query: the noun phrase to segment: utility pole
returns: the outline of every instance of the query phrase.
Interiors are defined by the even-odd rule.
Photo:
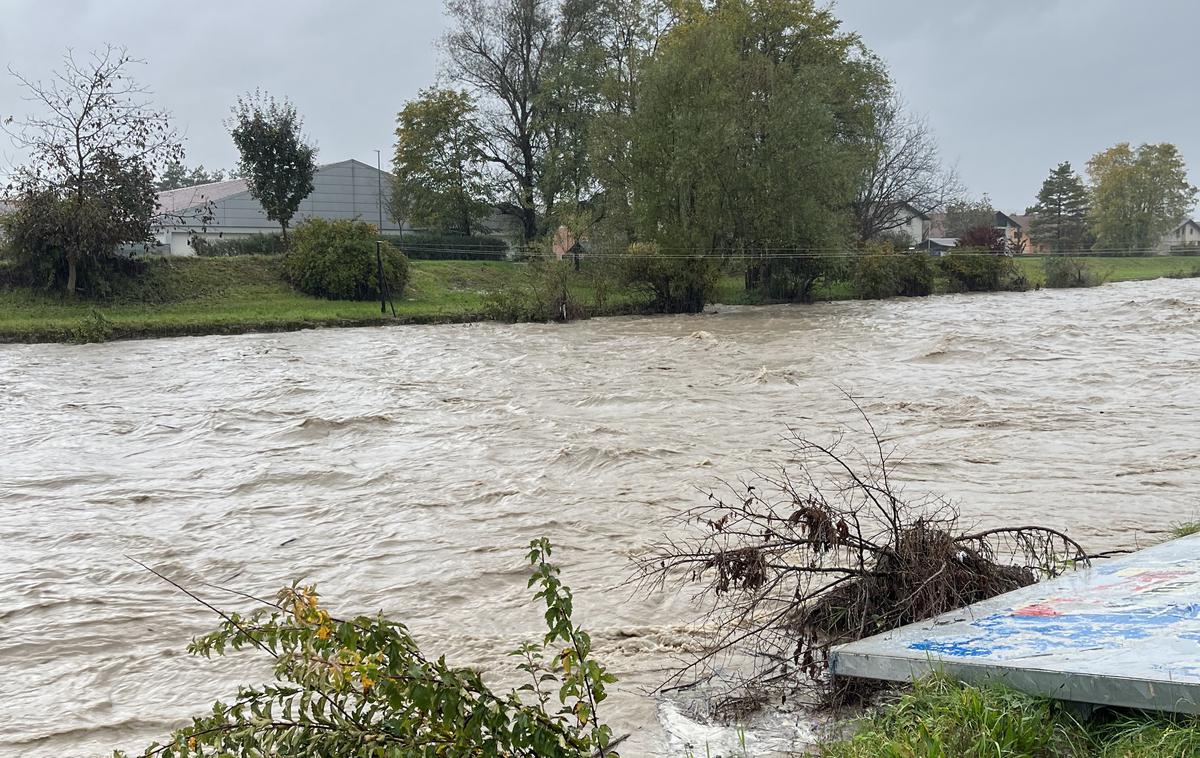
[[[379,217],[379,233],[383,235],[383,211],[381,155],[380,150],[376,149],[377,159],[377,193]]]

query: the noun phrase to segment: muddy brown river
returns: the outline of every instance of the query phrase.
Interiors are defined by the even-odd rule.
[[[717,739],[646,693],[697,640],[688,627],[696,612],[686,596],[632,594],[620,586],[630,572],[629,559],[669,527],[660,520],[703,498],[696,490],[781,460],[785,424],[822,436],[853,415],[837,388],[850,390],[907,455],[899,471],[911,490],[945,493],[981,524],[1041,523],[1067,530],[1092,549],[1132,546],[1200,513],[1200,280],[1160,280],[1079,290],[756,308],[725,308],[705,316],[604,319],[565,325],[474,325],[340,330],[66,346],[0,346],[0,756],[86,756],[139,747],[263,671],[252,655],[223,661],[192,660],[183,650],[190,637],[213,626],[212,617],[124,556],[137,558],[194,587],[210,582],[265,594],[297,577],[318,583],[326,603],[341,613],[381,610],[408,623],[427,651],[495,672],[512,666],[504,653],[539,632],[540,612],[527,599],[522,552],[532,536],[549,535],[577,596],[577,620],[593,631],[600,657],[623,679],[603,714],[618,733],[631,732],[624,755],[683,755],[682,741]]]

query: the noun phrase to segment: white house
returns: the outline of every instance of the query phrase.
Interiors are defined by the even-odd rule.
[[[251,196],[244,180],[236,179],[161,192],[158,197],[159,211],[166,219],[157,236],[162,252],[174,255],[195,255],[190,240],[195,237],[211,241],[279,232],[279,224],[268,219],[260,203]],[[384,234],[398,234],[409,228],[390,218],[391,175],[355,159],[319,166],[314,177],[314,191],[301,203],[290,227],[308,218],[343,219],[360,219],[378,225]],[[203,217],[209,214],[213,217],[206,221]]]
[[[1181,223],[1165,235],[1159,245],[1160,252],[1170,252],[1173,248],[1188,246],[1200,247],[1200,225],[1194,219],[1187,219]]]
[[[907,203],[899,203],[888,225],[887,234],[907,237],[912,245],[918,245],[924,241],[930,236],[931,224],[931,217]]]

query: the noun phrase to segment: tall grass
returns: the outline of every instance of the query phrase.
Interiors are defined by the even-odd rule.
[[[1146,714],[1131,712],[1089,720],[1076,719],[1059,701],[1025,694],[998,685],[968,686],[938,674],[916,682],[912,689],[864,719],[854,737],[821,745],[820,754],[829,758],[931,758],[972,757],[1013,758],[1028,756],[1039,758],[1151,758],[1200,755],[1200,721],[1193,717]]]

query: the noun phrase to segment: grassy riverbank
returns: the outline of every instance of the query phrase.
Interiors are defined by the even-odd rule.
[[[1200,755],[1200,723],[1194,718],[1126,712],[1102,714],[1090,719],[1077,718],[1058,701],[1027,695],[999,686],[970,687],[940,676],[918,682],[913,688],[856,725],[859,731],[851,738],[822,745],[821,755],[831,758],[875,758],[885,756],[912,758],[952,756],[990,756],[994,758],[1041,756],[1048,758],[1152,758]]]
[[[522,265],[504,262],[476,261],[412,261],[410,285],[395,303],[397,317],[381,316],[377,302],[329,301],[301,294],[281,279],[278,259],[261,255],[226,258],[182,258],[153,260],[146,273],[123,289],[122,296],[105,301],[75,300],[21,290],[0,290],[0,342],[61,342],[86,337],[89,322],[109,339],[295,330],[301,328],[409,323],[443,323],[479,320],[484,317],[486,292],[511,286],[521,275]],[[1095,258],[1094,266],[1109,282],[1196,274],[1200,258],[1167,256],[1151,258]],[[757,304],[763,302],[745,291],[741,276],[725,275],[718,283],[715,300],[727,304]],[[633,292],[610,292],[600,314],[636,312],[644,308]],[[852,299],[853,291],[845,281],[819,286],[814,294],[818,300]],[[1019,266],[1034,286],[1043,281],[1040,259],[1020,259]],[[582,301],[590,302],[592,293],[584,277],[574,288]]]

